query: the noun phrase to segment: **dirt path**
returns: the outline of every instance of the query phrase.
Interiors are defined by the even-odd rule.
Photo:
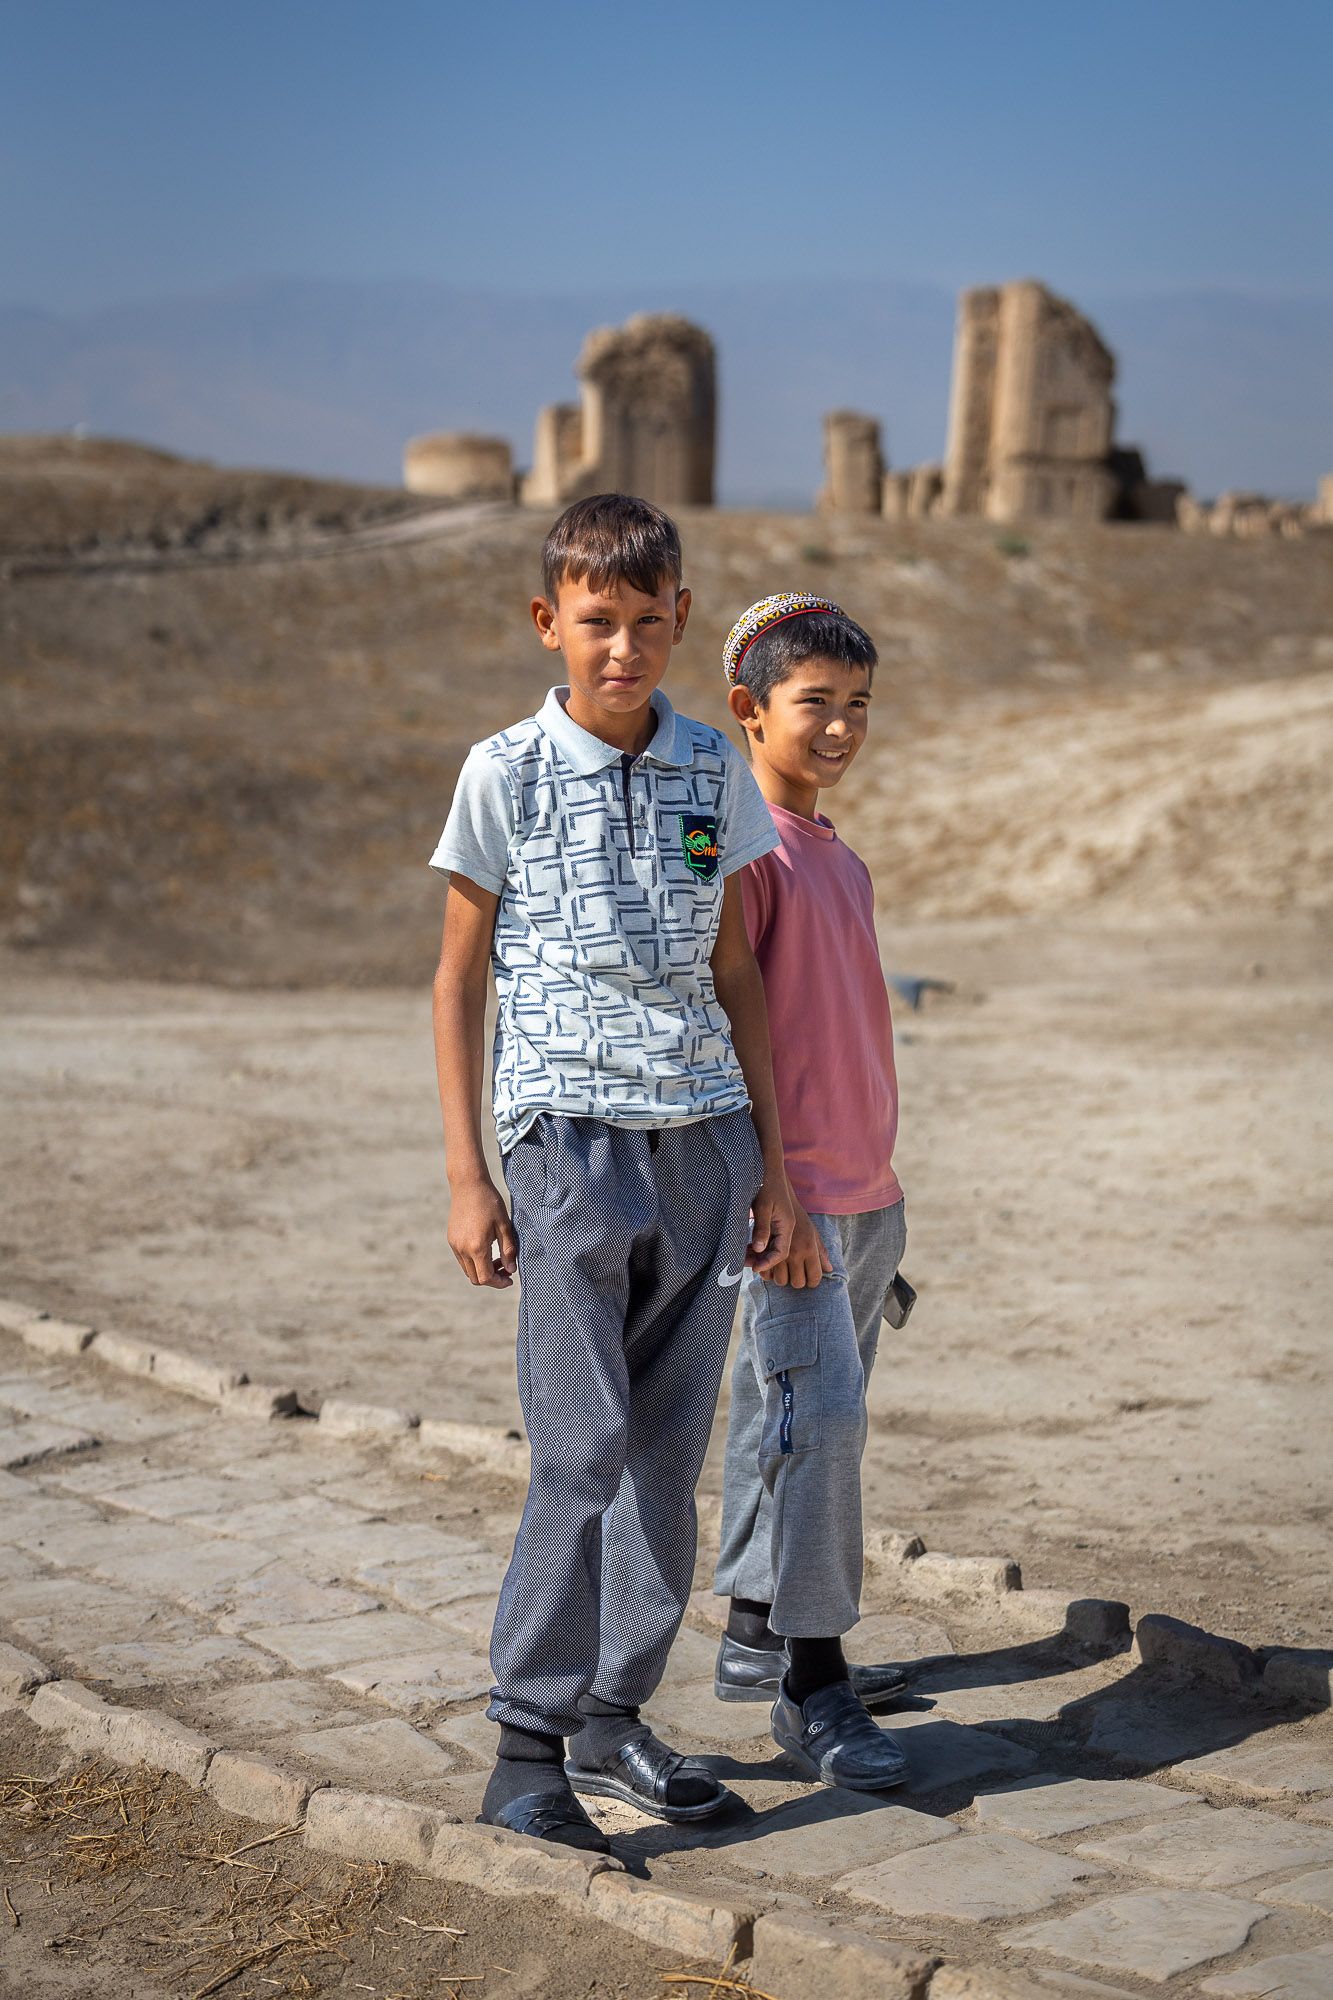
[[[889,964],[955,980],[957,992],[899,1017],[910,1274],[922,1297],[907,1340],[882,1347],[865,1469],[871,1519],[918,1529],[934,1547],[1012,1552],[1028,1577],[1195,1618],[1255,1643],[1314,1644],[1327,1635],[1330,1398],[1327,1078],[1328,958],[1315,919],[1096,926],[1038,919],[918,925],[885,939]],[[512,1298],[471,1292],[450,1259],[424,992],[260,994],[94,983],[42,975],[16,954],[3,968],[4,1183],[3,1290],[103,1323],[139,1327],[202,1353],[223,1350],[257,1374],[453,1417],[513,1423]]]

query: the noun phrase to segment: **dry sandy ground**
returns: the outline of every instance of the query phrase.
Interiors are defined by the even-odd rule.
[[[873,1389],[867,1484],[871,1521],[915,1528],[939,1549],[1014,1553],[1030,1583],[1058,1583],[1197,1619],[1256,1644],[1326,1642],[1331,1415],[1327,1043],[1330,960],[1319,918],[1296,910],[1275,918],[939,920],[885,931],[888,964],[953,980],[957,990],[899,1018],[910,1275],[922,1297],[906,1336],[886,1336]],[[511,1297],[471,1292],[450,1260],[424,990],[261,994],[79,980],[12,953],[3,965],[3,1291],[244,1363],[256,1374],[454,1417],[515,1421]]]

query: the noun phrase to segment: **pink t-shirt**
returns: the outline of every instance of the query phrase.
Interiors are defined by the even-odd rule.
[[[747,930],[763,977],[772,1045],[777,1098],[789,1180],[799,1201],[810,1213],[855,1214],[893,1205],[903,1197],[891,1163],[897,1125],[897,1092],[890,1007],[875,934],[873,885],[866,866],[823,817],[815,822],[770,804],[780,846],[742,869],[742,896]]]

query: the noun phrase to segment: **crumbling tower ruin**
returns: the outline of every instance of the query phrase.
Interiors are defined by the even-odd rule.
[[[1117,499],[1117,481],[1109,463],[1115,417],[1112,389],[1116,360],[1089,321],[1039,283],[1030,280],[966,291],[960,300],[941,513],[982,514],[1001,523],[1043,516],[1085,522],[1107,518]]]
[[[679,315],[635,315],[621,329],[601,328],[587,336],[577,365],[582,391],[580,406],[552,405],[540,411],[535,432],[533,468],[523,484],[522,499],[531,506],[559,507],[598,491],[631,491],[663,506],[713,504],[716,435],[716,374],[714,345],[708,334]]]
[[[885,468],[879,420],[843,409],[827,413],[823,419],[825,482],[817,503],[821,510],[838,513],[877,514],[881,511]]]

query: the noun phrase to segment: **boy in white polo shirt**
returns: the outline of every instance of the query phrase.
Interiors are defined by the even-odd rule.
[[[704,1817],[728,1799],[710,1770],[661,1744],[638,1712],[658,1683],[690,1593],[696,1541],[695,1497],[744,1267],[770,1269],[785,1257],[794,1221],[776,1113],[762,985],[745,930],[738,871],[777,844],[771,817],[747,767],[720,731],[676,715],[658,687],[690,611],[675,524],[649,503],[614,493],[575,503],[552,528],[543,550],[543,593],[531,607],[543,646],[563,654],[568,678],[535,716],[481,743],[468,755],[432,866],[450,876],[435,1002],[436,1043],[451,1195],[450,1246],[471,1283],[504,1287],[520,1274],[519,1391],[532,1450],[531,1482],[492,1637],[492,1718],[500,1723],[499,1755],[481,1807],[484,1821],[583,1848],[607,1848],[570,1788],[622,1798],[665,1819]],[[512,1213],[490,1177],[481,1146],[480,1104],[488,966],[499,994],[492,1099]]]

